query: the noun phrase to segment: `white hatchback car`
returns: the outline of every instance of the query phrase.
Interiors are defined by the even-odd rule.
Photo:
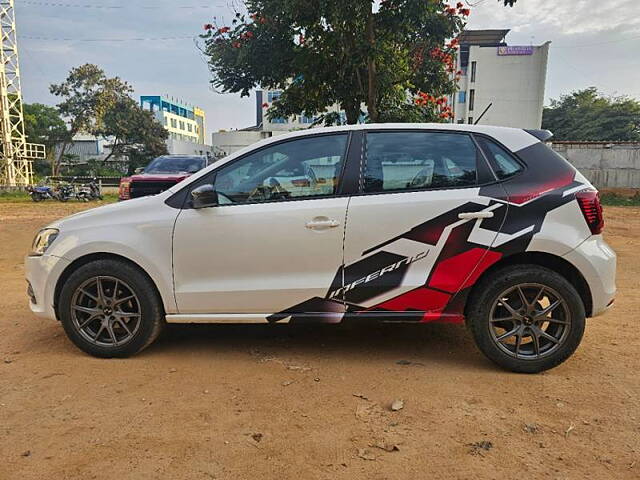
[[[31,308],[37,315],[60,320],[69,338],[84,351],[103,358],[133,355],[155,340],[165,323],[234,322],[337,322],[351,318],[391,322],[466,322],[480,350],[498,365],[519,372],[536,372],[556,366],[572,355],[582,338],[586,319],[604,312],[614,300],[616,256],[602,238],[602,211],[596,190],[578,171],[544,144],[550,132],[482,126],[431,124],[388,124],[321,128],[278,136],[235,153],[160,194],[93,209],[58,221],[39,231],[25,264]]]

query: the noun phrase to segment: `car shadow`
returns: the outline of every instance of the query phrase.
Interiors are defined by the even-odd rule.
[[[219,324],[195,325],[169,325],[162,337],[141,355],[148,358],[158,355],[200,352],[204,354],[208,352],[227,353],[247,352],[256,355],[289,355],[299,357],[318,355],[371,361],[372,356],[383,361],[426,365],[447,363],[483,369],[496,369],[477,350],[469,333],[463,326],[450,324],[422,324],[359,322],[332,325],[324,324],[261,324],[241,325]]]

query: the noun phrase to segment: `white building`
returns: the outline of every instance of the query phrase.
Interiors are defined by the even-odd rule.
[[[474,123],[479,120],[480,124],[528,128],[541,128],[549,46],[550,42],[537,46],[510,46],[504,40],[510,30],[471,30],[463,32],[460,38],[460,50],[457,61],[459,70],[463,72],[459,85],[459,90],[452,100],[456,123]]]

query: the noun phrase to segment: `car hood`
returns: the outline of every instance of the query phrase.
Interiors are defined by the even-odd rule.
[[[143,173],[130,176],[129,179],[130,182],[161,181],[168,181],[179,182],[190,176],[192,174],[184,172],[186,173],[161,173],[147,174]]]
[[[142,197],[89,209],[66,217],[58,220],[47,227],[60,229],[62,231],[80,227],[84,228],[92,226],[101,226],[108,223],[118,224],[119,219],[124,217],[139,216],[141,223],[145,218],[145,213],[150,209],[156,208],[164,202],[165,198],[172,194],[165,192],[154,196]]]

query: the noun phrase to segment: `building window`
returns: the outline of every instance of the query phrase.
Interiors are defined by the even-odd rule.
[[[468,124],[472,125],[474,124],[474,120],[473,117],[468,117]]]
[[[191,124],[187,124],[187,130],[190,132],[192,132],[192,126]]]
[[[456,122],[459,124],[464,124],[464,119],[460,119]]]
[[[180,120],[179,125],[180,130],[184,130],[185,128],[185,124],[182,120],[181,122]]]
[[[308,116],[304,114],[299,117],[299,122],[303,124],[312,124],[314,120],[315,119],[311,116]]]
[[[283,124],[288,123],[286,118],[280,117],[276,117],[271,120],[270,123],[275,124]]]
[[[171,127],[173,128],[177,128],[177,120],[173,118],[171,120]]]
[[[476,61],[472,61],[471,64],[471,75],[470,82],[472,82],[472,83],[476,81],[476,75],[477,63]]]
[[[474,110],[475,96],[475,90],[473,89],[469,91],[469,100],[468,109],[469,111],[473,111]]]
[[[168,126],[168,119],[166,118],[164,118],[164,125],[167,126]]]
[[[275,91],[269,91],[267,94],[267,98],[269,103],[276,101],[279,99],[282,93],[282,92],[278,90],[273,90]]]
[[[464,104],[466,101],[466,91],[460,91],[458,94],[458,103],[460,104]]]

